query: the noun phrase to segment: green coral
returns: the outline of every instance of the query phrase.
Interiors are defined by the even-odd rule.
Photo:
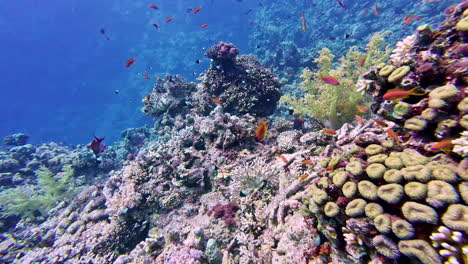
[[[364,99],[363,95],[357,91],[356,84],[359,78],[362,74],[370,69],[371,65],[375,65],[388,60],[390,52],[390,50],[384,41],[384,37],[387,32],[375,34],[370,40],[366,49],[367,53],[360,52],[357,47],[353,47],[348,50],[347,54],[339,59],[339,63],[337,67],[333,67],[333,61],[335,57],[328,48],[324,48],[319,53],[319,57],[314,60],[320,69],[314,72],[305,67],[301,76],[303,80],[301,86],[307,93],[301,98],[292,97],[287,95],[281,98],[280,103],[293,105],[295,114],[306,115],[319,119],[324,122],[328,123],[334,128],[338,128],[343,124],[353,120],[357,111],[356,106],[362,103]],[[334,86],[327,84],[322,81],[322,76],[331,76],[335,78],[339,81],[339,85]],[[361,67],[358,63],[365,57],[367,62]]]
[[[47,215],[47,212],[55,206],[58,202],[69,199],[75,195],[77,190],[71,183],[71,179],[74,175],[74,171],[71,166],[65,166],[63,169],[63,173],[60,178],[56,179],[51,171],[45,167],[39,168],[36,172],[37,182],[37,186],[21,186],[5,190],[0,193],[0,204],[1,210],[0,214],[3,216],[16,215],[24,217],[33,217],[38,212],[42,215]]]

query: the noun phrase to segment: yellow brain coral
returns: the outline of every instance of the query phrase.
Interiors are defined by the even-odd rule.
[[[438,220],[438,216],[435,210],[432,208],[428,206],[414,202],[406,202],[402,207],[401,209],[403,214],[408,221],[413,222],[421,222],[433,224],[437,224]]]
[[[423,240],[403,240],[398,243],[398,247],[401,253],[409,257],[414,257],[418,259],[425,264],[442,264],[442,262],[439,255],[431,245],[427,242]]]

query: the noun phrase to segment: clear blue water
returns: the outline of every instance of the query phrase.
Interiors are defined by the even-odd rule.
[[[319,49],[325,46],[340,53],[353,45],[363,45],[372,33],[381,30],[394,30],[390,42],[394,42],[412,32],[418,24],[428,22],[436,25],[442,21],[444,8],[459,1],[440,1],[429,4],[421,1],[378,1],[344,0],[348,10],[343,10],[336,0],[323,1],[319,0],[262,1],[255,0],[137,1],[133,0],[111,1],[71,0],[67,1],[51,0],[1,0],[0,5],[0,48],[2,56],[0,86],[0,137],[17,132],[23,132],[31,136],[31,143],[54,141],[72,144],[87,143],[92,139],[92,135],[105,136],[108,143],[119,139],[121,131],[126,128],[152,125],[152,120],[143,116],[140,111],[142,98],[151,91],[154,79],[147,80],[142,77],[145,71],[152,75],[179,74],[193,82],[197,74],[209,68],[209,60],[203,56],[204,50],[219,41],[234,42],[242,54],[254,53],[256,46],[261,44],[264,49],[274,52],[280,42],[290,40],[302,48]],[[413,12],[424,19],[407,26],[402,23],[404,17]],[[306,13],[309,30],[304,33],[301,28],[300,12]],[[344,40],[340,37],[347,32],[359,32],[362,36],[353,40]],[[198,14],[188,13],[187,8],[204,7]],[[125,63],[130,57],[137,60],[132,67],[126,68]],[[380,15],[374,15],[374,1],[379,6]],[[161,10],[149,9],[148,4],[156,4]],[[153,21],[162,28],[158,31],[152,25]],[[175,19],[169,23],[163,22],[169,16]],[[366,26],[360,31],[356,29],[361,23]],[[200,24],[210,24],[202,30]],[[101,28],[105,30],[105,36],[99,32]]]

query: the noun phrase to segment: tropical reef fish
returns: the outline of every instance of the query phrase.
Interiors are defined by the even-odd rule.
[[[335,78],[331,76],[323,76],[322,75],[321,80],[328,84],[333,85],[335,86],[340,84],[338,80]]]
[[[367,57],[363,57],[360,61],[359,64],[360,67],[364,66],[366,62]]]
[[[211,100],[215,103],[219,105],[222,104],[222,101],[214,97],[212,97]]]
[[[288,163],[289,162],[287,158],[283,155],[281,155],[279,156],[284,163]]]
[[[302,26],[301,27],[303,31],[307,31],[306,19],[305,18],[304,12],[302,12],[301,17],[302,22]]]
[[[418,21],[422,20],[422,18],[417,16],[413,16],[415,15],[412,13],[410,15],[404,18],[404,23],[405,25],[409,25],[412,21],[412,20],[416,20]]]
[[[148,6],[151,8],[157,10],[159,9],[156,5],[152,4]]]
[[[304,160],[303,159],[302,164],[306,165],[310,165],[311,166],[315,164],[310,160]]]
[[[342,0],[337,0],[339,4],[342,8],[346,10],[347,9]]]
[[[362,117],[358,115],[355,115],[355,117],[358,122],[358,124],[363,125],[364,123],[364,121]]]
[[[159,30],[160,28],[158,24],[154,23],[151,24],[155,27],[155,28]]]
[[[395,143],[399,144],[400,142],[399,138],[396,132],[394,131],[390,128],[386,130],[387,133],[390,137],[391,138],[395,141]]]
[[[99,138],[94,135],[94,139],[95,138],[90,144],[88,147],[90,148],[96,157],[98,157],[100,154],[106,150],[106,147],[104,143],[102,142],[105,138],[106,137]]]
[[[128,68],[131,67],[136,61],[136,59],[134,58],[132,58],[128,60],[125,65],[127,69]]]
[[[357,110],[362,113],[366,113],[368,109],[366,107],[359,105],[355,107],[358,109]]]
[[[260,123],[257,128],[255,134],[258,141],[262,141],[267,135],[268,127],[268,125],[267,125],[269,121],[267,120],[260,120]]]
[[[375,2],[374,5],[374,14],[378,16],[380,15],[380,12],[377,4]]]
[[[419,87],[416,87],[410,90],[392,89],[387,91],[383,96],[383,99],[388,100],[393,100],[398,101],[398,100],[407,98],[412,95],[420,96],[425,94],[416,93],[415,90]]]
[[[336,131],[332,129],[325,129],[322,131],[326,134],[331,135],[336,135]]]
[[[198,7],[193,10],[193,14],[196,14],[200,12],[202,8],[200,7]]]
[[[450,152],[454,144],[453,144],[451,139],[446,139],[439,142],[435,143],[430,146],[430,150],[433,151],[437,151]]]
[[[150,79],[150,75],[149,77],[148,72],[144,72],[144,76],[142,76],[146,79]]]
[[[165,21],[165,23],[168,23],[172,21],[173,19],[173,17],[168,17]]]
[[[203,24],[202,23],[201,28],[205,28],[209,25],[207,24]]]
[[[384,121],[377,119],[372,119],[374,122],[383,127],[389,126],[387,124],[387,123],[384,122]]]
[[[243,14],[247,15],[253,11],[253,9],[250,9],[248,10]]]

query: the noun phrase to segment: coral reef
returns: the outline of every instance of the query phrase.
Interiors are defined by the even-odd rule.
[[[206,52],[213,62],[196,84],[171,75],[157,79],[153,90],[144,100],[143,113],[157,119],[153,128],[128,129],[122,133],[123,141],[103,152],[98,161],[84,145],[73,148],[51,144],[36,146],[27,144],[0,151],[0,161],[3,235],[0,244],[0,259],[7,263],[328,263],[465,263],[467,254],[468,213],[466,139],[466,71],[461,70],[464,57],[453,50],[461,50],[465,35],[463,21],[468,4],[463,3],[448,10],[447,19],[437,31],[425,26],[419,28],[414,36],[403,41],[389,59],[380,34],[373,38],[366,54],[352,49],[333,70],[331,53],[325,50],[318,60],[322,67],[318,72],[305,71],[304,85],[310,85],[313,96],[332,106],[333,111],[320,115],[304,107],[304,114],[320,117],[324,121],[341,128],[334,131],[316,131],[323,127],[316,120],[294,116],[269,119],[267,136],[259,142],[256,138],[257,118],[274,112],[280,94],[278,80],[251,56],[238,56],[237,48],[228,43],[219,43]],[[379,116],[355,125],[349,122],[357,110],[352,95],[362,98],[363,91],[376,101],[370,109]],[[392,102],[382,98],[392,88],[418,92]],[[336,76],[341,84],[330,88],[320,80],[320,74]],[[20,189],[31,195],[46,197],[49,202],[17,196]],[[335,89],[350,90],[345,99],[336,97]],[[327,101],[320,96],[328,94],[335,99]],[[358,66],[364,54],[368,59]],[[75,190],[80,193],[70,198]],[[36,201],[42,204],[27,204]]]

